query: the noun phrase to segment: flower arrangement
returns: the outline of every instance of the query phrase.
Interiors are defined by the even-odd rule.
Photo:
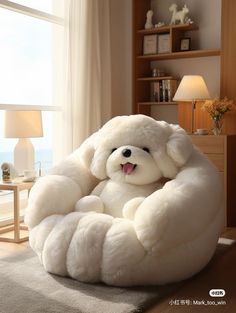
[[[234,109],[235,108],[233,102],[233,100],[228,100],[228,98],[226,97],[222,99],[217,98],[210,100],[206,100],[201,108],[205,111],[210,115],[214,123],[213,133],[218,136],[221,132],[223,122],[223,118],[225,113]]]

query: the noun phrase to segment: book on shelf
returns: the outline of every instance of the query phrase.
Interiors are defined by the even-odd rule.
[[[172,102],[173,100],[173,98],[177,89],[177,80],[175,79],[165,79],[157,81],[151,83],[151,102]]]

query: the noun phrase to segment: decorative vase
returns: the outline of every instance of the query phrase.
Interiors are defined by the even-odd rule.
[[[222,131],[223,122],[223,118],[213,118],[214,127],[213,127],[212,131],[214,135],[220,135]]]

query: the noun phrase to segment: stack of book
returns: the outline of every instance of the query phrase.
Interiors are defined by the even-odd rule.
[[[151,83],[151,102],[173,102],[173,98],[177,89],[177,80],[175,79],[164,79],[162,80],[156,81]]]

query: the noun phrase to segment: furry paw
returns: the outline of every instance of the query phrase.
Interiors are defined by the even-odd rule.
[[[92,195],[88,195],[90,196],[86,196],[78,200],[76,204],[75,205],[75,211],[80,212],[87,212],[94,211],[99,213],[103,213],[104,209],[104,205],[100,198],[98,196]]]
[[[141,203],[142,203],[145,198],[143,197],[136,197],[126,203],[123,208],[123,214],[124,218],[128,219],[133,220],[137,209]]]

